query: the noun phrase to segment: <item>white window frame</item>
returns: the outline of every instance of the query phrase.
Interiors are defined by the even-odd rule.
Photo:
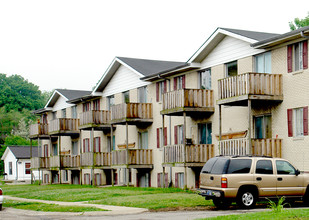
[[[200,89],[212,90],[211,89],[212,85],[211,80],[211,69],[206,69],[204,70],[199,72],[199,85]]]
[[[302,137],[304,136],[303,119],[303,108],[296,108],[294,109],[293,110],[293,119],[294,117],[293,124],[293,128],[294,126],[293,132],[294,132],[293,136],[296,137]]]
[[[255,72],[260,73],[269,73],[270,75],[272,66],[271,63],[271,52],[269,51],[255,56]],[[263,67],[261,71],[259,68],[259,62],[263,62],[261,64]]]

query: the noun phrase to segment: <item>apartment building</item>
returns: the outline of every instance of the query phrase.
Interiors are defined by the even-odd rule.
[[[193,55],[187,62],[176,62],[117,57],[112,62],[92,91],[56,90],[44,108],[34,111],[42,117],[39,122],[31,126],[31,138],[40,139],[40,154],[32,159],[33,169],[39,169],[42,174],[44,183],[60,183],[106,185],[130,185],[144,187],[165,187],[170,186],[179,187],[198,188],[200,170],[208,159],[219,154],[234,154],[238,155],[251,154],[281,157],[291,160],[300,170],[309,171],[308,107],[309,101],[307,97],[308,90],[308,44],[309,26],[282,35],[223,28],[218,28]]]

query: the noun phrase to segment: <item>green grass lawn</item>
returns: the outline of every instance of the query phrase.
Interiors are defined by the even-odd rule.
[[[9,195],[24,198],[71,202],[82,201],[89,201],[90,203],[112,205],[146,208],[151,210],[168,209],[182,209],[196,207],[203,209],[209,208],[209,206],[213,206],[211,201],[205,201],[204,198],[191,191],[187,191],[175,188],[149,188],[127,187],[104,187],[102,188],[98,187],[74,185],[2,185],[4,195]]]
[[[309,218],[309,209],[285,209],[280,212],[275,212],[271,211],[252,213],[248,214],[234,215],[222,216],[210,218],[206,218],[208,219],[225,220],[245,220],[249,219],[266,220],[272,219],[277,220],[289,219],[298,220],[308,220]]]
[[[25,202],[10,200],[5,200],[4,207],[10,207],[19,209],[23,209],[36,211],[53,212],[80,212],[99,211],[106,211],[108,210],[101,209],[94,207],[73,206],[63,206],[56,204],[48,204],[36,202]]]

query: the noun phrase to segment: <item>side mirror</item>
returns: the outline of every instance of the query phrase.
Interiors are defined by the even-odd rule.
[[[297,169],[295,172],[295,174],[297,177],[300,173],[301,172]]]

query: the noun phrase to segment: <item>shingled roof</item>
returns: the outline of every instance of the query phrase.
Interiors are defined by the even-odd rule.
[[[8,147],[17,159],[30,159],[30,146],[8,146]],[[34,146],[32,146],[32,154],[33,156],[37,156],[38,154],[38,147]]]

